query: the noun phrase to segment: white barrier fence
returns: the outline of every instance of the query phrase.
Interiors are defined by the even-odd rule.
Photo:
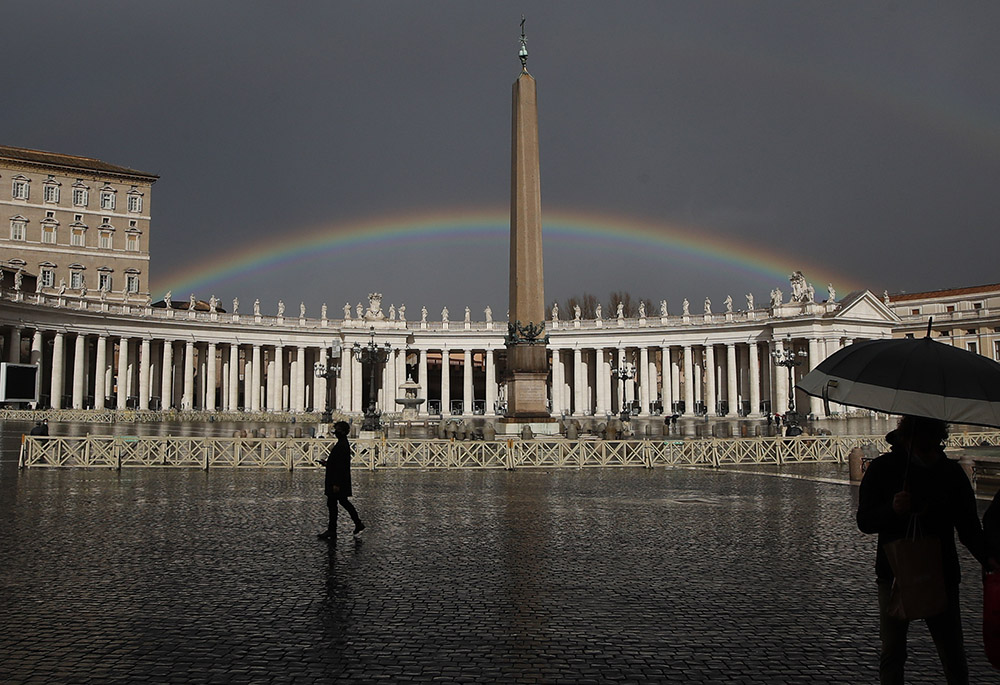
[[[816,463],[844,463],[855,446],[877,453],[888,449],[883,436],[802,436],[792,438],[766,437],[736,439],[658,440],[627,440],[505,439],[494,441],[462,441],[427,439],[382,439],[353,441],[355,468],[482,469],[567,468],[630,466],[651,468],[659,466]],[[312,438],[162,437],[100,436],[68,437],[23,437],[19,465],[24,468],[43,467],[129,468],[133,467],[242,468],[315,468],[330,448],[331,440]],[[956,433],[949,440],[949,447],[1000,446],[1000,432]]]

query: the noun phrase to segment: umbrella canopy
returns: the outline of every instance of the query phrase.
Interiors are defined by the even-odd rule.
[[[927,338],[866,341],[853,344],[833,354],[800,380],[796,386],[809,394],[832,402],[894,414],[921,416],[952,422],[996,427],[1000,425],[1000,364],[980,355]]]

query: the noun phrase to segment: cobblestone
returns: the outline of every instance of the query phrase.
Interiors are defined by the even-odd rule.
[[[38,469],[17,473],[6,439],[0,476],[0,682],[299,683],[328,682],[606,683],[851,683],[876,681],[877,622],[873,576],[874,541],[854,526],[855,489],[833,482],[700,470],[630,469],[494,472],[356,472],[354,500],[369,527],[362,541],[354,541],[345,515],[337,548],[314,539],[326,515],[320,472],[147,470],[99,471]],[[974,683],[996,681],[980,647],[981,591],[974,562],[963,550],[963,618]],[[942,679],[933,646],[922,624],[912,628],[908,683],[937,683]]]

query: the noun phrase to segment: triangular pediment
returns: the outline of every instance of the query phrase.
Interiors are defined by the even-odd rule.
[[[840,306],[834,315],[835,319],[849,319],[895,323],[900,321],[899,317],[875,295],[869,290],[852,292],[841,301]]]

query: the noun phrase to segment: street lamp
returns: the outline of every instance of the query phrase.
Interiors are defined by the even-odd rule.
[[[339,377],[341,369],[340,358],[341,345],[338,341],[334,341],[332,347],[327,349],[327,355],[324,361],[317,361],[314,365],[314,374],[316,378],[323,378],[327,380],[326,389],[326,406],[321,419],[323,423],[328,423],[332,422],[332,407],[333,403],[330,398],[331,393],[332,381]]]
[[[630,421],[630,415],[629,410],[624,406],[625,402],[625,393],[624,382],[636,378],[636,368],[634,364],[626,363],[621,367],[611,367],[611,373],[612,377],[618,379],[621,383],[619,387],[619,404],[621,408],[621,413],[620,417],[622,421]]]
[[[382,346],[375,345],[375,327],[370,327],[370,339],[367,345],[363,346],[356,341],[353,346],[354,357],[359,363],[369,363],[369,402],[364,415],[362,430],[369,431],[379,430],[381,425],[380,420],[381,412],[377,411],[376,398],[377,398],[375,376],[376,368],[387,361],[392,347],[388,341]]]
[[[807,355],[806,351],[792,351],[790,340],[782,350],[775,350],[772,354],[775,364],[784,367],[788,370],[788,410],[785,417],[785,423],[787,427],[786,435],[800,435],[802,430],[798,425],[798,416],[795,406],[794,368],[802,363]]]

